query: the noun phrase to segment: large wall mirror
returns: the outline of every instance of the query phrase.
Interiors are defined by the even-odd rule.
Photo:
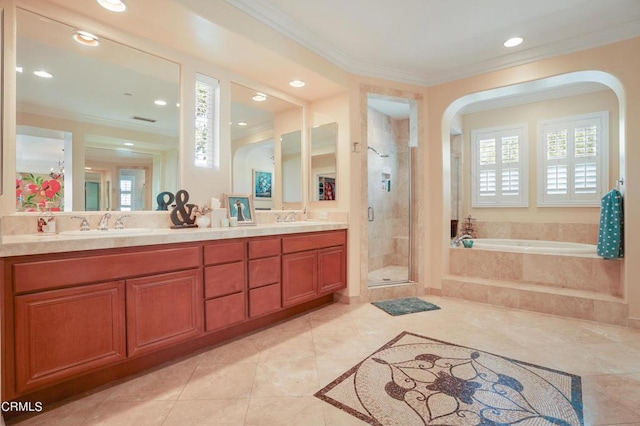
[[[302,107],[237,84],[231,83],[231,129],[233,188],[233,193],[251,194],[254,198],[255,209],[300,208],[302,203],[302,164],[301,151]]]
[[[337,164],[336,153],[338,129],[338,125],[336,122],[313,127],[311,130],[311,174],[310,178],[311,184],[311,200],[316,201],[329,201],[337,199]]]
[[[16,161],[17,211],[38,210],[45,202],[54,209],[67,211],[102,210],[154,210],[153,194],[168,190],[173,192],[178,189],[178,174],[180,68],[177,64],[103,38],[95,38],[82,30],[18,8],[17,13],[17,156]]]

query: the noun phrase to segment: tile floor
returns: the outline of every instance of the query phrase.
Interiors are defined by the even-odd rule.
[[[369,285],[371,286],[388,285],[389,283],[400,282],[406,282],[408,279],[408,267],[406,266],[389,265],[369,272],[368,277]]]
[[[363,424],[361,421],[315,398],[313,394],[404,330],[426,336],[577,374],[582,376],[585,425],[640,425],[640,330],[631,329],[504,308],[458,300],[430,296],[423,298],[441,306],[440,310],[394,317],[369,304],[331,305],[229,343],[194,355],[171,364],[58,406],[36,417],[11,423],[21,425],[133,425],[137,426],[150,425],[293,425],[298,426]]]

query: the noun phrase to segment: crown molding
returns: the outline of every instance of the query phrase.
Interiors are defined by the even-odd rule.
[[[640,18],[597,32],[590,32],[571,38],[504,55],[497,58],[434,73],[409,71],[398,68],[381,66],[355,60],[334,45],[327,42],[316,34],[298,23],[265,0],[225,0],[225,1],[304,47],[310,50],[348,72],[358,75],[423,86],[430,86],[503,69],[600,46],[640,36]]]

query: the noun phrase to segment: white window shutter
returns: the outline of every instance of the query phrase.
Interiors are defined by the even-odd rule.
[[[204,168],[212,168],[218,164],[219,142],[219,84],[217,80],[200,74],[196,74],[195,101],[195,151],[194,166]]]
[[[518,126],[489,129],[472,130],[472,180],[473,184],[472,203],[474,207],[504,207],[527,206],[527,192],[526,165],[526,124]]]
[[[543,206],[598,206],[606,186],[608,171],[608,111],[540,122],[538,126],[540,135],[538,160],[539,166],[538,205]]]

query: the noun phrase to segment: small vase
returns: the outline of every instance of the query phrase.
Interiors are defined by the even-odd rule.
[[[199,228],[208,228],[210,224],[210,220],[208,216],[204,215],[206,216],[200,216],[196,219],[196,223]]]

